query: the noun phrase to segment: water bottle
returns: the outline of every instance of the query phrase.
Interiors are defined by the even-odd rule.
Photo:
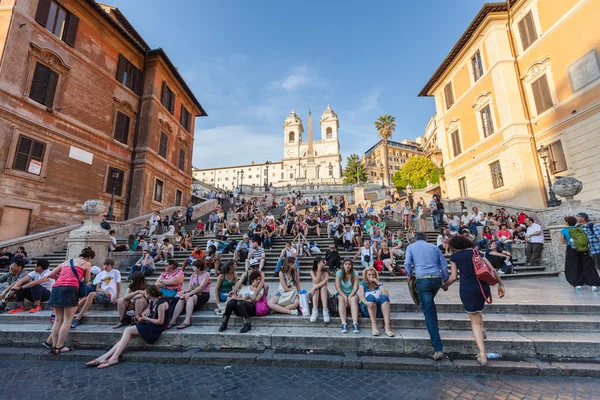
[[[496,359],[500,359],[502,357],[501,355],[497,353],[490,352],[486,354],[488,360]]]
[[[573,238],[570,238],[569,242],[570,246],[573,250],[577,250],[577,246]]]
[[[54,312],[52,312],[50,317],[50,321],[51,325],[53,325],[55,321],[55,316]]]

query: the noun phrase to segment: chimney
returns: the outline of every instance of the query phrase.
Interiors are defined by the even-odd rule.
[[[252,161],[252,165],[256,164],[254,163],[256,162]]]

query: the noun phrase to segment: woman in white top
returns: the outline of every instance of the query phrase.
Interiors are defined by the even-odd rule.
[[[403,225],[407,230],[410,226],[411,209],[408,201],[406,201],[402,209],[403,219]]]
[[[299,315],[297,310],[299,303],[298,293],[300,292],[300,284],[299,273],[294,262],[286,258],[279,274],[279,280],[280,284],[278,290],[272,298],[268,302],[268,307],[274,311],[283,314],[289,314],[295,316]],[[278,304],[280,298],[283,294],[295,290],[296,290],[296,296],[294,302],[291,304],[286,306],[282,306]]]
[[[353,261],[360,256],[361,258],[361,263],[363,267],[373,266],[374,260],[374,252],[369,239],[366,239],[362,247],[358,251],[352,259]]]

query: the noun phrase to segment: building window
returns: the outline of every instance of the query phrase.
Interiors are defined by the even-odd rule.
[[[162,203],[163,197],[163,189],[164,183],[162,180],[156,179],[155,182],[153,200],[157,202]]]
[[[460,131],[456,130],[455,131],[451,133],[451,139],[452,143],[453,155],[455,157],[459,155],[462,151],[460,140],[459,132]]]
[[[128,140],[128,135],[130,124],[130,117],[125,114],[121,112],[117,112],[115,127],[114,138],[118,141],[122,143],[127,144]]]
[[[501,169],[500,163],[501,162],[497,161],[491,164],[490,165],[490,170],[492,179],[493,187],[496,189],[500,187],[504,186],[503,177]]]
[[[119,55],[116,78],[118,81],[138,95],[141,95],[142,83],[142,72],[137,68],[130,62],[121,54]]]
[[[35,18],[37,22],[43,26],[54,35],[72,47],[74,46],[78,28],[79,18],[65,9],[53,0],[39,0]]]
[[[30,90],[29,97],[33,100],[44,105],[49,108],[52,108],[58,81],[58,74],[47,66],[38,62],[36,65]]]
[[[168,139],[168,135],[165,133],[161,131],[160,134],[159,150],[158,153],[162,158],[166,159],[167,157]]]
[[[480,111],[483,133],[484,133],[484,137],[488,137],[494,133],[494,131],[491,112],[489,104]]]
[[[180,122],[183,127],[184,127],[186,131],[190,132],[191,115],[188,111],[184,106],[182,103],[181,108]]]
[[[546,73],[539,78],[531,84],[531,89],[533,94],[534,100],[536,107],[537,115],[541,114],[553,106],[552,98],[550,92],[550,90]]]
[[[185,171],[186,157],[186,153],[185,149],[181,148],[180,147],[179,154],[179,168],[181,171]]]
[[[460,195],[462,197],[468,197],[468,193],[466,179],[467,178],[463,177],[458,180]]]
[[[46,144],[21,135],[17,144],[13,165],[13,169],[39,176],[41,173],[42,163],[44,156]]]
[[[118,172],[118,178],[114,182],[115,192],[115,196],[122,196],[122,192],[124,176],[124,172],[116,168],[110,166],[107,170],[108,178],[107,176],[106,182],[105,193],[112,194],[113,183],[112,172],[115,168]]]
[[[161,99],[161,104],[172,114],[174,114],[175,96],[173,92],[168,86],[165,81],[163,81]]]
[[[480,51],[476,51],[478,52],[473,56],[471,60],[472,64],[474,81],[477,81],[483,74],[483,68],[481,55]]]
[[[281,178],[283,181],[284,177],[284,172],[281,172]]]
[[[288,142],[290,143],[294,143],[295,141],[295,134],[293,131],[289,133],[289,135]]]
[[[332,139],[333,135],[332,132],[332,128],[330,127],[329,126],[326,130],[326,139]]]
[[[182,204],[182,191],[181,191],[177,189],[176,191],[175,198],[175,206],[181,206]]]
[[[449,109],[454,103],[454,98],[452,86],[451,82],[449,82],[444,88],[444,92],[446,104],[446,108]]]
[[[293,179],[294,175],[293,173],[290,173],[290,179]]]
[[[530,10],[525,17],[519,21],[518,26],[523,51],[530,47],[530,45],[536,41],[538,36],[536,30],[534,22],[533,15]]]
[[[554,174],[567,170],[567,165],[561,141],[559,140],[548,145],[549,153],[549,168],[551,173]]]

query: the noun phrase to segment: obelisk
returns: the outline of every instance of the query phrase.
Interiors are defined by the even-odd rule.
[[[308,122],[308,144],[307,161],[305,165],[306,177],[309,181],[317,179],[317,164],[315,163],[314,154],[313,138],[312,127],[312,117],[311,112],[309,107]]]

